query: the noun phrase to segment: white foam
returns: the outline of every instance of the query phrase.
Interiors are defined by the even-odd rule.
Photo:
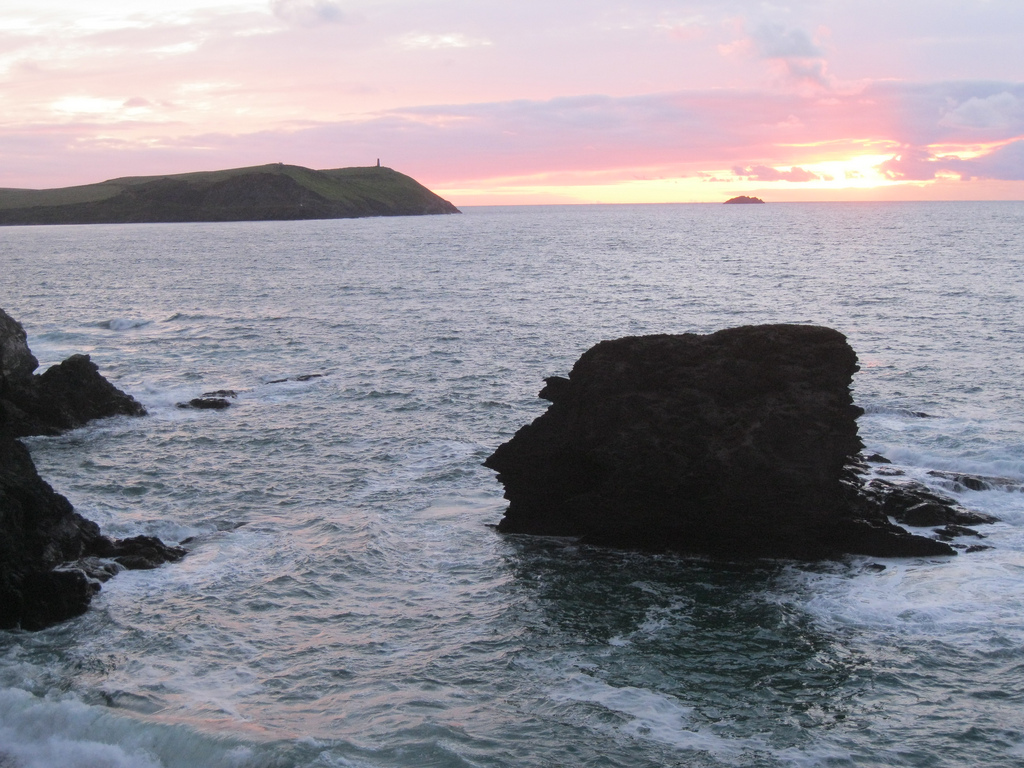
[[[654,741],[681,749],[712,753],[724,757],[737,757],[745,751],[766,748],[761,739],[744,738],[728,739],[695,728],[692,718],[693,708],[683,704],[673,697],[650,690],[629,686],[615,687],[584,673],[571,674],[563,687],[550,693],[552,700],[583,702],[596,705],[606,710],[624,715],[629,719],[616,729],[622,736]]]
[[[1001,631],[1022,641],[1019,618],[1024,609],[1024,594],[1020,587],[1020,576],[1024,571],[1024,553],[1001,548],[957,557],[931,560],[887,560],[885,570],[848,571],[810,572],[794,567],[789,573],[797,586],[796,592],[779,598],[796,600],[823,626],[874,627],[888,634],[909,635],[930,634],[940,630],[951,638],[968,636],[977,630]]]
[[[879,445],[871,447],[870,451],[880,453],[895,464],[925,469],[957,472],[987,476],[995,476],[1024,481],[1024,458],[1018,454],[1008,453],[1001,455],[991,451],[984,455],[963,456],[942,454],[904,445],[897,446]]]
[[[249,748],[217,743],[186,728],[175,726],[145,725],[133,718],[122,716],[103,707],[91,706],[71,697],[59,698],[39,697],[19,689],[0,690],[0,764],[28,768],[181,768],[202,765],[211,768],[235,768],[252,762],[253,753]]]

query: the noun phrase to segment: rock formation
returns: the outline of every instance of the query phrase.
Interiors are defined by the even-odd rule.
[[[724,204],[764,204],[765,201],[759,198],[751,196],[740,195],[729,199]]]
[[[82,425],[89,420],[114,415],[142,415],[145,411],[139,403],[107,382],[86,355],[76,355],[38,376],[33,373],[38,364],[27,345],[24,329],[0,308],[0,628],[38,629],[84,612],[100,583],[123,568],[152,568],[166,561],[181,559],[185,550],[167,546],[151,536],[114,541],[102,535],[97,525],[76,513],[69,502],[40,478],[26,448],[15,437],[54,433]]]
[[[849,388],[858,361],[842,334],[827,328],[797,325],[768,325],[729,329],[705,336],[692,334],[633,337],[598,343],[577,361],[568,378],[550,377],[540,396],[553,402],[546,413],[522,428],[484,462],[498,473],[510,504],[497,529],[504,532],[582,537],[585,542],[621,547],[689,552],[729,557],[831,558],[847,553],[892,556],[955,554],[949,544],[909,533],[888,520],[878,490],[866,486],[853,466],[862,447],[855,421],[862,411],[853,404]]]

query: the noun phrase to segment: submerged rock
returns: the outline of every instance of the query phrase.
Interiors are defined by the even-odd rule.
[[[15,438],[35,434],[53,434],[97,418],[118,414],[143,415],[143,407],[104,379],[86,355],[76,355],[38,377],[33,372],[38,365],[28,348],[24,328],[0,309],[0,629],[19,627],[33,631],[83,613],[103,580],[122,568],[154,567],[163,562],[180,559],[185,551],[145,536],[118,542],[102,535],[98,526],[75,512],[70,503],[39,476],[27,449]]]
[[[202,396],[204,397],[194,398],[189,401],[176,403],[176,407],[182,409],[219,410],[228,408],[231,404],[227,399],[220,397],[216,397]]]
[[[266,382],[270,384],[284,383],[289,381],[304,382],[319,378],[323,378],[325,374],[305,374],[292,377],[276,379]]]
[[[632,337],[598,343],[577,361],[568,378],[550,377],[540,395],[553,401],[547,412],[520,430],[485,461],[503,483],[509,506],[497,529],[503,532],[582,537],[585,542],[629,548],[682,551],[729,557],[828,558],[850,553],[884,556],[955,555],[948,544],[908,532],[891,522],[851,466],[862,448],[855,421],[862,411],[853,404],[849,388],[858,360],[843,335],[832,329],[801,325],[767,325],[729,329],[713,333]]]

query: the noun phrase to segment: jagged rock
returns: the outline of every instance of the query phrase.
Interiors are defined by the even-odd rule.
[[[98,585],[122,568],[153,568],[165,562],[178,560],[186,554],[183,549],[166,545],[156,538],[142,536],[124,540],[112,540],[102,535],[98,526],[75,512],[70,502],[39,477],[27,449],[18,441],[0,434],[0,630],[20,626],[25,629],[36,630],[83,613]]]
[[[897,482],[890,480],[873,479],[864,488],[867,498],[879,508],[882,513],[905,525],[918,527],[952,525],[966,526],[992,523],[998,521],[993,516],[966,509],[956,503],[954,499],[941,495],[914,481]]]
[[[166,545],[159,538],[150,536],[137,536],[125,539],[105,540],[101,543],[93,546],[91,552],[100,557],[110,558],[128,570],[153,569],[166,562],[180,560],[185,554],[185,550],[180,547]]]
[[[934,529],[934,531],[942,541],[949,541],[955,538],[960,537],[969,536],[977,538],[986,538],[984,535],[967,526],[950,524],[943,527]]]
[[[27,629],[36,629],[83,612],[91,599],[91,591],[86,590],[84,575],[53,574],[53,569],[61,563],[87,555],[90,547],[101,536],[98,526],[77,514],[68,501],[38,476],[27,449],[20,442],[0,434],[0,628],[10,628],[20,624]]]
[[[15,437],[37,434],[52,434],[96,418],[118,414],[140,415],[145,412],[135,400],[106,382],[86,355],[75,355],[40,376],[32,374],[38,364],[28,348],[24,328],[0,309],[0,629],[19,627],[33,631],[83,613],[101,582],[123,567],[154,567],[160,563],[180,559],[185,551],[146,536],[115,542],[102,535],[98,526],[75,512],[70,503],[39,477],[28,450]]]
[[[22,326],[0,308],[0,394],[10,389],[26,386],[31,381],[33,373],[38,366],[38,361],[32,354],[27,344],[27,336]]]
[[[881,464],[892,464],[892,461],[878,453],[874,453],[864,457],[865,462]]]
[[[577,536],[587,542],[620,547],[691,552],[730,557],[827,558],[849,553],[885,556],[955,555],[947,544],[908,532],[890,522],[849,465],[862,449],[855,420],[863,412],[852,403],[849,387],[857,365],[855,354],[838,331],[814,326],[772,325],[729,329],[705,336],[692,334],[633,337],[601,342],[581,356],[567,378],[550,377],[540,395],[553,401],[548,411],[496,450],[484,463],[497,471],[510,504],[498,527],[501,532]]]
[[[20,324],[0,309],[0,425],[13,436],[51,435],[80,426],[91,420],[116,415],[144,416],[145,408],[133,398],[115,387],[99,374],[97,367],[87,355],[74,355],[40,375],[33,374],[39,363],[27,347],[26,334]]]

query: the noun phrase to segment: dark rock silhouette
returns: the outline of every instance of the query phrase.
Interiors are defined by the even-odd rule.
[[[862,448],[855,419],[863,412],[853,404],[849,388],[858,361],[842,334],[827,328],[797,325],[768,325],[729,329],[705,336],[692,334],[632,337],[598,343],[578,360],[568,378],[550,377],[540,395],[553,403],[545,414],[521,429],[484,462],[498,473],[510,504],[498,527],[501,532],[582,537],[585,542],[619,547],[689,552],[728,557],[832,558],[848,553],[882,556],[955,555],[949,544],[912,534],[888,521],[877,492],[866,487],[853,464]]]
[[[55,433],[81,425],[90,420],[115,415],[144,415],[142,405],[106,381],[86,355],[76,355],[40,375],[33,374],[38,362],[28,348],[23,327],[0,308],[0,628],[40,629],[84,612],[99,584],[122,568],[152,568],[164,562],[180,559],[185,553],[181,548],[168,546],[151,536],[115,541],[102,535],[98,526],[75,512],[70,503],[40,478],[26,448],[15,437]]]
[[[731,198],[724,203],[726,204],[763,204],[766,202],[760,198],[743,195]]]
[[[119,390],[102,377],[88,355],[74,355],[40,375],[33,373],[39,364],[27,346],[26,335],[20,324],[0,309],[0,426],[14,437],[34,435],[51,435],[80,426],[93,419],[117,415],[145,415],[145,410],[133,397]]]

